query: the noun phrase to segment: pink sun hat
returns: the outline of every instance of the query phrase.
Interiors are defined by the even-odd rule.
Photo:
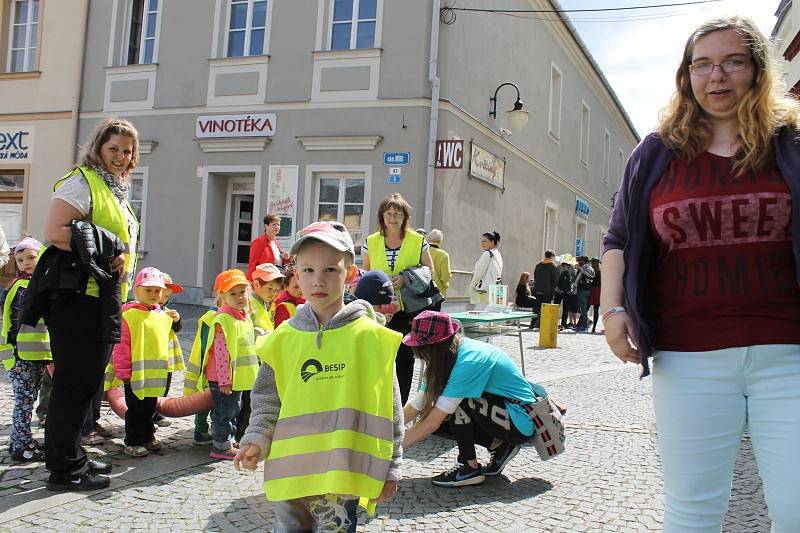
[[[145,286],[166,289],[166,286],[162,272],[158,269],[154,267],[147,267],[140,270],[136,276],[134,284],[134,287]]]

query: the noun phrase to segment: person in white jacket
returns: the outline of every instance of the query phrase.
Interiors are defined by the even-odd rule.
[[[479,304],[489,304],[488,293],[489,285],[495,284],[502,274],[503,264],[502,256],[497,248],[500,239],[500,235],[497,231],[483,233],[481,239],[481,247],[484,251],[479,258],[474,267],[472,279],[469,288],[470,304],[474,305]]]

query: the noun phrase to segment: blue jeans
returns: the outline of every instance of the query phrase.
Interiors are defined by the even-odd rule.
[[[357,514],[358,500],[352,499],[346,500],[336,496],[314,496],[277,502],[275,509],[275,516],[276,522],[274,532],[281,533],[321,532],[338,531],[349,533],[355,533],[357,526]]]
[[[663,524],[665,533],[719,533],[731,494],[732,474],[744,427],[748,426],[771,519],[773,533],[800,532],[800,499],[797,488],[800,477],[800,345],[761,345],[704,352],[655,352],[653,369],[653,396],[663,468],[666,507]]]
[[[576,328],[585,330],[588,329],[588,303],[591,293],[591,289],[587,290],[577,290],[577,296],[579,305],[580,313],[579,321]]]
[[[232,444],[231,440],[235,434],[236,430],[236,419],[239,411],[240,391],[234,391],[229,395],[224,394],[219,389],[218,382],[209,382],[212,397],[213,407],[211,414],[211,432],[213,440],[212,443],[213,447],[219,450],[227,450],[231,448]]]

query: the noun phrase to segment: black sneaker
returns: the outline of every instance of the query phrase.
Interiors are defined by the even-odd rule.
[[[34,447],[22,448],[11,454],[11,459],[16,463],[43,462],[45,461],[45,456],[44,451],[37,446]]]
[[[112,464],[102,461],[89,459],[87,461],[87,465],[90,472],[94,474],[109,474],[112,470],[113,467]]]
[[[110,483],[110,478],[106,476],[101,475],[88,471],[87,473],[61,481],[49,479],[45,488],[50,491],[92,491],[102,489],[108,487]]]
[[[485,481],[485,475],[482,467],[472,468],[467,464],[462,465],[457,465],[451,469],[432,478],[433,485],[448,487],[456,487],[479,484]]]
[[[502,444],[492,452],[492,459],[489,465],[483,469],[486,476],[492,476],[499,475],[505,467],[518,452],[521,448],[521,446],[504,443]]]

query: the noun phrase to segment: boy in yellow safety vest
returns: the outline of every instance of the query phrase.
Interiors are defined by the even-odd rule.
[[[255,335],[253,323],[248,314],[250,284],[242,271],[235,269],[224,271],[217,276],[214,287],[223,304],[213,321],[213,340],[207,352],[206,361],[203,366],[201,378],[206,380],[212,396],[213,406],[211,417],[212,450],[209,455],[212,459],[233,460],[235,453],[231,439],[235,436],[237,418],[240,408],[239,404],[242,391],[249,391],[254,384],[259,367],[259,363],[255,348]]]
[[[172,319],[158,306],[166,287],[162,273],[157,268],[147,267],[139,271],[134,282],[134,294],[136,301],[123,305],[122,312],[121,340],[114,348],[105,386],[106,390],[114,386],[117,379],[123,382],[126,403],[124,453],[135,458],[147,456],[150,452],[158,449],[162,446],[154,437],[155,427],[153,422],[157,398],[166,395],[170,356],[168,348],[169,336],[172,330]],[[116,379],[108,380],[111,371]]]
[[[32,435],[31,426],[32,410],[38,394],[40,386],[46,372],[46,365],[52,359],[49,346],[49,337],[43,321],[39,322],[35,328],[19,324],[22,299],[38,260],[39,252],[42,246],[40,242],[30,237],[26,237],[14,248],[14,258],[17,270],[17,276],[4,296],[2,332],[0,334],[0,359],[8,372],[12,386],[14,401],[9,451],[13,461],[20,463],[39,461],[44,461],[44,450]]]
[[[356,531],[358,499],[373,513],[375,503],[394,497],[401,474],[403,426],[402,409],[394,362],[401,336],[376,322],[372,306],[361,299],[344,305],[343,296],[346,279],[355,259],[353,243],[344,225],[338,222],[315,222],[301,231],[291,251],[296,260],[295,272],[308,304],[299,307],[297,314],[258,342],[257,350],[263,363],[253,389],[250,425],[240,444],[233,466],[255,470],[259,461],[264,459],[265,492],[268,499],[276,502],[276,530]]]

